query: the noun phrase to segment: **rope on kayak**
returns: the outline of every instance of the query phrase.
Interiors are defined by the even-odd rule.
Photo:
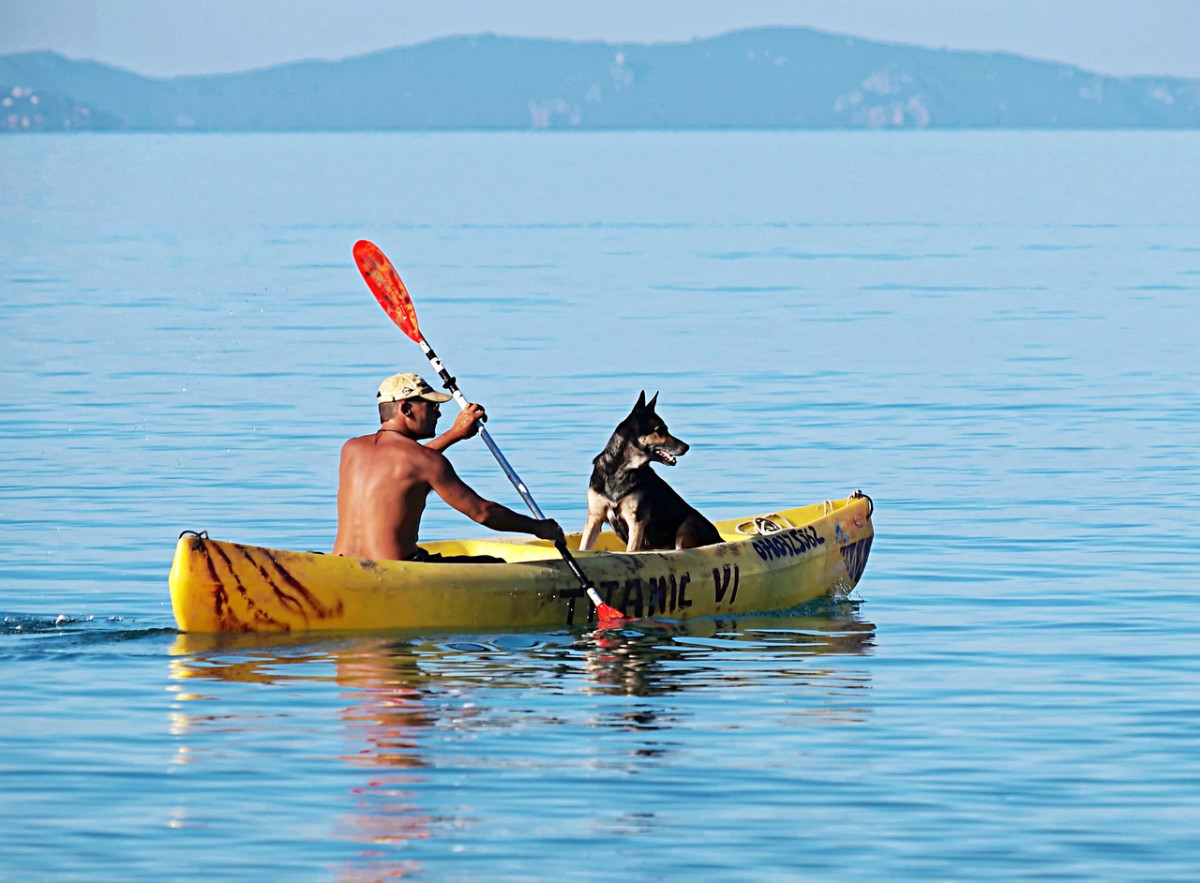
[[[850,496],[851,499],[855,499],[866,498],[868,505],[868,512],[867,517],[868,519],[872,517],[874,510],[874,506],[872,498],[864,493],[860,490],[855,490]]]
[[[753,536],[764,536],[795,527],[783,516],[777,513],[772,513],[767,515],[757,516],[749,520],[736,525],[735,530],[738,534]],[[848,499],[866,499],[868,506],[867,518],[872,517],[874,510],[874,504],[872,498],[859,490],[855,490]],[[824,515],[829,515],[838,508],[834,501],[825,500],[822,505]]]
[[[779,532],[792,526],[788,521],[781,516],[777,515],[755,518],[755,529],[759,534],[764,535]],[[777,523],[773,518],[777,519],[784,524]]]
[[[751,520],[737,525],[736,530],[739,534],[755,536],[768,535],[795,527],[786,518],[776,512],[762,516],[756,516]]]
[[[209,537],[207,531],[205,530],[199,532],[186,529],[179,534],[179,538],[183,538],[185,536],[190,536],[208,541]]]

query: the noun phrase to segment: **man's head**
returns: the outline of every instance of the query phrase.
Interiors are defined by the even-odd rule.
[[[414,405],[425,403],[424,410],[436,415],[439,410],[437,406],[453,398],[445,393],[436,392],[421,376],[411,373],[399,373],[386,378],[380,385],[377,392],[377,400],[381,423],[385,423],[399,413],[413,417]]]

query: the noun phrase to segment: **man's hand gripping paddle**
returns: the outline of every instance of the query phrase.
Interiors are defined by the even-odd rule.
[[[360,240],[353,247],[354,259],[368,286],[383,309],[407,336],[419,345],[427,358],[460,409],[466,409],[469,403],[419,329],[416,311],[409,293],[392,264],[377,246],[366,240]],[[566,547],[565,542],[559,541],[556,547],[597,610],[597,617],[600,625],[612,625],[626,618],[622,612],[604,602]],[[545,517],[524,484],[500,451],[485,428],[480,427],[480,436],[535,517],[541,520]]]

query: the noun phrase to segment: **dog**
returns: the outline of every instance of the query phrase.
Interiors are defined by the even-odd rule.
[[[684,501],[650,466],[653,461],[672,467],[690,446],[671,435],[666,424],[656,412],[658,393],[648,402],[643,390],[632,410],[619,424],[602,452],[594,458],[587,496],[588,513],[579,548],[585,552],[593,547],[606,520],[629,552],[659,549],[681,549],[723,542],[713,523]]]

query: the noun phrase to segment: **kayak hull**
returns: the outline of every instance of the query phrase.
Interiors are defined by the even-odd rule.
[[[494,629],[536,627],[583,627],[595,622],[595,609],[554,547],[545,541],[500,535],[496,538],[422,543],[428,551],[445,555],[491,555],[505,559],[503,564],[408,562],[347,558],[313,552],[286,551],[209,539],[206,535],[184,532],[177,544],[169,582],[174,615],[181,631],[202,633],[414,629]],[[872,502],[864,494],[750,518],[715,522],[726,542],[697,549],[626,553],[616,536],[605,530],[593,551],[574,555],[605,601],[630,616],[675,619],[786,610],[840,588],[851,589],[862,576],[873,537]],[[577,550],[579,534],[568,535],[568,545]]]

